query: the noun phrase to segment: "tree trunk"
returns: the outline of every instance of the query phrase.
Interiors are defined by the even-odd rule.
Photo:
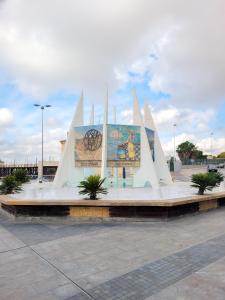
[[[198,195],[203,195],[204,194],[205,188],[203,187],[199,187]]]
[[[92,200],[96,200],[96,193],[91,193],[90,196],[91,201]]]

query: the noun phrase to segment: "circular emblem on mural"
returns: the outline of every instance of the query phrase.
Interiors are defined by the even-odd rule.
[[[94,129],[91,129],[86,132],[84,137],[83,140],[84,145],[85,149],[85,150],[94,151],[98,150],[101,147],[102,143],[102,135],[98,130]]]

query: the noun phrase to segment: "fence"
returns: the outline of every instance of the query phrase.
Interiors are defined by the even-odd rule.
[[[225,164],[225,159],[188,159],[186,160],[182,160],[182,165],[205,165],[214,164],[216,165],[221,164]]]

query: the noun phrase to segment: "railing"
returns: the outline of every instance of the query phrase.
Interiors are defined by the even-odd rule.
[[[182,160],[182,165],[203,165],[216,164],[214,165],[221,164],[225,164],[225,159],[185,159],[187,160]]]

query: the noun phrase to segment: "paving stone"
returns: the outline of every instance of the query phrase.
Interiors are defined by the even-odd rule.
[[[78,299],[132,299],[139,300],[159,295],[168,289],[174,290],[178,287],[179,291],[178,296],[183,300],[182,288],[187,299],[194,299],[194,292],[202,299],[205,294],[201,288],[207,289],[211,299],[219,299],[225,285],[222,279],[225,275],[223,269],[206,270],[204,274],[200,272],[208,265],[213,263],[223,255],[224,247],[225,209],[198,216],[192,216],[166,223],[143,223],[91,224],[60,224],[60,220],[54,224],[39,224],[15,222],[0,218],[0,242],[9,237],[8,246],[3,248],[8,252],[0,254],[0,300],[35,299]],[[10,251],[19,245],[15,242],[33,246],[27,247],[25,252],[17,250]],[[78,289],[73,281],[88,293],[92,293],[92,297]],[[165,293],[162,297],[157,299],[176,300],[173,298],[165,298]],[[179,286],[178,283],[185,281],[184,286]],[[186,292],[188,288],[195,291]],[[40,254],[46,261],[42,260],[39,256]],[[195,282],[198,287],[195,290]],[[38,254],[34,253],[33,248]]]
[[[102,300],[105,299],[109,300],[120,299],[126,300],[135,299],[141,300],[160,292],[160,291],[190,275],[211,263],[216,261],[225,256],[225,234],[205,242],[194,246],[169,256],[143,266],[126,274],[115,278],[87,291],[92,295],[94,299]],[[76,295],[70,299],[76,300],[79,295]]]
[[[29,248],[21,248],[23,249],[14,250],[0,254],[0,299],[3,300],[16,299],[20,300],[37,299],[45,299],[63,299],[81,291],[58,271],[43,260]]]
[[[86,224],[53,226],[44,224],[37,224],[17,223],[13,224],[5,223],[1,225],[6,229],[12,233],[28,245],[32,245],[61,238],[65,237],[70,236],[88,233],[94,231],[104,229],[101,227],[97,224],[95,225],[90,225]]]
[[[1,225],[0,227],[0,252],[3,252],[22,247],[26,246],[25,245],[22,241],[17,238],[12,234],[9,231],[5,230]]]
[[[222,258],[214,263],[185,278],[182,280],[164,289],[158,293],[152,296],[147,298],[146,300],[160,300],[164,299],[169,300],[213,300],[211,299],[220,300],[224,300],[225,290],[225,258]]]
[[[213,234],[223,232],[223,227],[218,225],[224,218],[224,213],[219,217],[214,216],[207,219],[207,231],[206,228],[206,219],[202,220],[200,215],[200,221],[196,219],[197,223],[193,225],[193,216],[191,223],[188,218],[185,222],[182,220],[176,220],[176,227],[173,222],[167,223],[150,223],[120,224],[117,226],[109,227],[102,224],[103,229],[92,232],[87,232],[84,234],[70,236],[32,246],[40,255],[44,257],[73,280],[77,282],[83,289],[89,289],[104,282],[129,272],[149,262],[169,255],[174,252],[198,242],[204,241]],[[197,228],[198,222],[202,223],[202,227]],[[201,231],[204,224],[204,233]],[[189,228],[192,236],[190,239]],[[184,226],[187,222],[188,226]],[[201,233],[199,237],[198,231]]]

